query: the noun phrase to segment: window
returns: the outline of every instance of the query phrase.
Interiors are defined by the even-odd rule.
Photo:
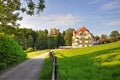
[[[88,40],[86,40],[85,43],[88,43]]]
[[[81,31],[80,36],[83,36],[83,32],[82,33]]]

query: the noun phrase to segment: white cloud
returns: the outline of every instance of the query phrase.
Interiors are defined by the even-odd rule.
[[[50,27],[63,27],[61,26],[66,27],[72,27],[76,25],[76,24],[81,22],[80,18],[78,17],[80,16],[74,16],[70,14],[65,14],[67,15],[54,15],[40,16],[35,16],[37,15],[30,17],[32,16],[25,15],[27,16],[24,16],[23,20],[20,22],[18,23],[22,24],[20,25],[28,28],[38,29],[39,28],[40,29],[44,27],[47,27],[45,28]]]
[[[110,2],[105,4],[100,7],[100,9],[105,10],[110,10],[119,9],[120,7],[120,2],[116,1],[112,2]]]
[[[120,20],[115,20],[117,21],[112,21],[105,24],[108,26],[120,26]]]

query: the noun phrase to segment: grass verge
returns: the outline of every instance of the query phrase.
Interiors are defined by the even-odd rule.
[[[44,65],[42,70],[40,76],[39,80],[51,80],[52,78],[52,65],[50,60],[48,56],[47,56],[44,62]]]
[[[41,54],[49,51],[49,49],[45,50],[44,50],[32,52],[26,53],[27,54],[27,58],[31,58],[37,56]]]

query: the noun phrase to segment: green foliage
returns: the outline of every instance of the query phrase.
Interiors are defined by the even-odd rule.
[[[29,47],[33,48],[33,52],[35,49],[40,50],[46,49],[50,48],[49,49],[53,48],[57,48],[57,47],[65,45],[64,39],[62,35],[60,33],[56,35],[58,36],[48,36],[48,30],[44,29],[46,30],[33,31],[35,30],[24,28],[17,28],[9,26],[9,28],[7,27],[2,27],[4,26],[0,27],[0,32],[4,32],[4,33],[8,34],[12,35],[10,34],[14,35],[14,39],[17,41],[20,46],[23,46],[21,47],[25,50],[29,48]]]
[[[101,38],[98,36],[93,37],[97,40],[99,40]]]
[[[5,63],[1,63],[0,61],[0,70],[3,69],[7,68],[7,64]]]
[[[34,32],[32,29],[22,28],[17,28],[16,30],[16,34],[14,34],[15,36],[16,41],[20,44],[18,45],[21,45],[24,50],[30,47],[34,48],[34,46],[35,42],[33,38],[34,38],[34,34],[33,36]]]
[[[49,36],[47,39],[48,48],[51,49],[58,48],[60,46],[64,46],[65,44],[64,37],[65,36],[61,35],[60,31],[59,34],[57,31],[57,35],[53,36]]]
[[[120,40],[120,35],[118,31],[112,31],[110,35],[110,36],[112,40],[112,41],[116,41]]]
[[[13,26],[17,26],[20,25],[16,23],[18,19],[19,20],[22,20],[22,17],[19,16],[20,12],[20,11],[25,13],[29,15],[34,15],[35,11],[37,13],[42,12],[45,7],[44,2],[46,1],[42,0],[37,0],[37,3],[34,2],[34,0],[0,0],[0,22],[1,24],[0,25],[5,26],[11,26],[9,25]]]
[[[61,36],[61,34],[58,34],[58,35],[54,37],[55,43],[56,46],[54,46],[58,48],[60,46],[64,46],[65,44],[64,38],[65,37]]]
[[[37,39],[35,44],[36,48],[36,49],[40,50],[45,49],[47,49],[47,31],[45,30],[41,31],[43,30],[40,30],[36,32],[37,34]]]
[[[14,27],[9,26],[9,29],[8,26],[0,26],[0,32],[7,34],[16,34],[16,28]]]
[[[64,50],[56,50],[55,53],[58,58],[57,63],[58,61],[59,70],[58,68],[59,80],[119,80],[120,78],[120,60],[120,42],[115,42],[117,43],[112,43],[96,46],[89,47],[85,48],[72,49]],[[47,62],[49,62],[47,59],[45,65],[43,69],[44,71],[41,73],[44,73],[44,77],[46,77],[48,72],[44,70],[48,68],[46,67],[50,65]],[[50,77],[49,80],[51,79]]]
[[[13,63],[17,63],[25,59],[26,57],[26,56],[23,51],[22,49],[18,44],[12,37],[13,36],[6,35],[2,33],[0,33],[0,70],[5,68],[9,66],[10,65],[15,64]]]
[[[67,46],[71,46],[72,44],[72,39],[73,33],[73,29],[69,28],[70,29],[66,30],[64,38],[65,42],[65,43]]]
[[[49,50],[50,49],[54,49],[56,47],[55,42],[55,41],[54,37],[50,36],[49,38],[48,36],[47,42]]]
[[[51,80],[52,79],[52,65],[50,60],[47,55],[47,58],[46,58],[44,63],[45,65],[43,67],[46,67],[42,69],[41,74],[39,80]],[[47,65],[46,64],[47,64]],[[47,77],[46,76],[47,76]]]

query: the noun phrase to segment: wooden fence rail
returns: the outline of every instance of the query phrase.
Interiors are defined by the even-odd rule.
[[[58,71],[57,58],[53,53],[53,51],[50,51],[49,53],[49,57],[50,57],[53,69],[52,78],[52,80],[58,80]]]

